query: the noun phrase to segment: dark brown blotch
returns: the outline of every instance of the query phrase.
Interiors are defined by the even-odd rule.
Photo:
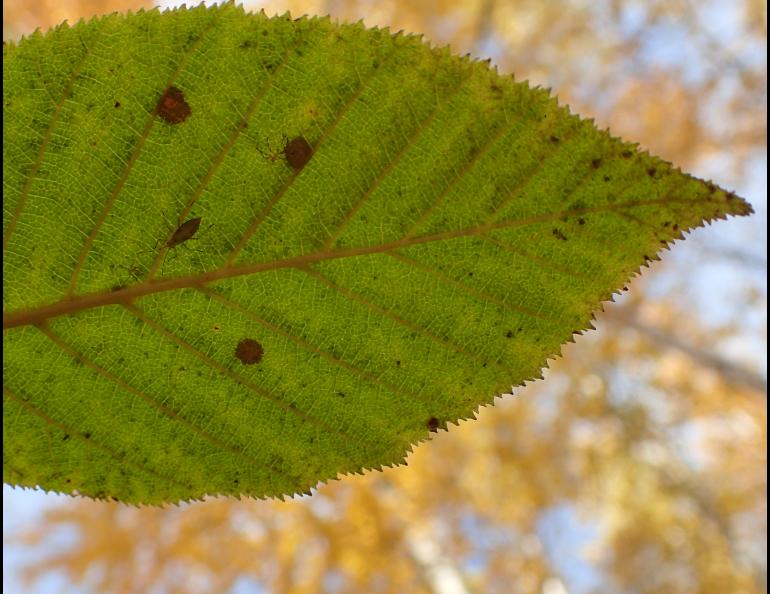
[[[552,234],[558,239],[563,241],[567,241],[567,237],[557,228],[552,229]]]
[[[437,418],[436,417],[432,417],[427,421],[427,426],[430,432],[437,432],[439,427],[439,422]]]
[[[185,99],[182,91],[176,87],[171,86],[164,92],[159,101],[156,109],[158,114],[162,119],[171,124],[178,124],[185,121],[191,114],[191,108]]]
[[[633,152],[630,150],[625,150],[621,152],[621,156],[625,159],[631,158],[633,156]]]
[[[283,151],[290,166],[297,171],[302,170],[311,158],[313,153],[312,147],[304,137],[300,136],[288,142]]]
[[[243,364],[247,365],[258,364],[262,359],[264,354],[264,350],[261,344],[255,340],[246,338],[241,340],[238,344],[235,351],[235,355]]]
[[[591,166],[593,169],[597,169],[601,166],[602,162],[602,159],[598,158],[591,160]]]
[[[198,230],[201,222],[201,216],[187,221],[178,227],[166,244],[167,248],[171,249],[188,240],[193,237]]]

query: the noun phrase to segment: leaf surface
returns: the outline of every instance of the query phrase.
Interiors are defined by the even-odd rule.
[[[215,494],[277,496],[298,492],[343,474],[402,462],[409,447],[534,376],[572,335],[589,327],[593,312],[666,244],[707,220],[751,212],[746,202],[708,182],[698,180],[573,116],[544,91],[499,75],[487,65],[426,46],[419,38],[318,19],[269,18],[228,6],[101,17],[4,45],[4,479],[7,483],[137,503],[159,504]]]

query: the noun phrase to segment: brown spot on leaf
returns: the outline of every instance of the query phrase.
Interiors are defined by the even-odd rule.
[[[567,237],[557,228],[552,229],[552,234],[558,239],[565,241],[567,241]]]
[[[586,219],[582,218],[583,217],[577,219],[579,225],[584,225],[586,221],[584,220]]]
[[[164,92],[159,101],[156,109],[158,114],[162,119],[171,124],[177,124],[185,121],[191,114],[191,108],[185,99],[182,91],[176,87],[171,86]]]
[[[549,140],[553,143],[557,143],[560,141],[559,137],[552,135],[549,138]]]
[[[261,344],[255,340],[246,338],[248,339],[242,339],[238,344],[235,351],[235,355],[244,365],[258,364],[263,358],[264,350]]]
[[[599,158],[595,159],[594,158],[591,162],[591,165],[593,169],[597,169],[601,166],[602,162],[603,161]]]
[[[116,108],[116,109],[121,107],[121,103],[118,101],[117,100],[114,104],[114,108]]]
[[[312,148],[308,142],[304,137],[300,136],[288,142],[283,151],[290,166],[297,171],[302,170],[312,156],[313,152]]]
[[[633,152],[629,150],[625,150],[621,152],[621,156],[626,159],[630,158],[633,156]]]
[[[429,431],[433,432],[437,432],[439,427],[439,422],[437,418],[436,417],[432,417],[428,420],[427,425]]]
[[[513,331],[509,330],[505,333],[506,338],[512,338],[513,336]]]

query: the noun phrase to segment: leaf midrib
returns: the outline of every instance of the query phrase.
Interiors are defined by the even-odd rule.
[[[675,203],[697,203],[699,200],[665,198],[654,200],[640,200],[594,207],[568,210],[516,220],[487,223],[473,227],[416,237],[406,237],[395,241],[377,245],[328,251],[318,251],[308,254],[267,262],[225,267],[199,274],[177,277],[166,280],[146,282],[107,293],[92,293],[29,309],[3,312],[3,330],[21,326],[40,323],[48,319],[106,305],[131,303],[135,299],[167,291],[198,287],[221,280],[262,272],[288,268],[302,268],[314,263],[344,258],[386,253],[402,248],[466,237],[481,236],[490,231],[545,222],[569,217],[596,213],[621,211],[627,208]]]

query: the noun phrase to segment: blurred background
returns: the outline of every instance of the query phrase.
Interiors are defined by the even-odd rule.
[[[757,215],[697,230],[642,275],[599,316],[598,329],[566,347],[542,381],[516,388],[480,413],[478,421],[461,423],[416,449],[406,466],[326,484],[307,496],[281,502],[218,499],[166,509],[139,509],[4,487],[4,592],[247,594],[374,593],[458,594],[509,593],[564,594],[614,593],[747,594],[767,592],[766,550],[766,370],[767,241],[766,62],[767,7],[765,0],[314,0],[246,2],[269,13],[330,14],[336,19],[424,34],[434,45],[450,45],[456,53],[491,59],[501,71],[549,88],[578,113],[691,172],[737,192],[753,204]],[[4,39],[9,40],[69,20],[154,5],[130,0],[7,0],[4,4]]]

